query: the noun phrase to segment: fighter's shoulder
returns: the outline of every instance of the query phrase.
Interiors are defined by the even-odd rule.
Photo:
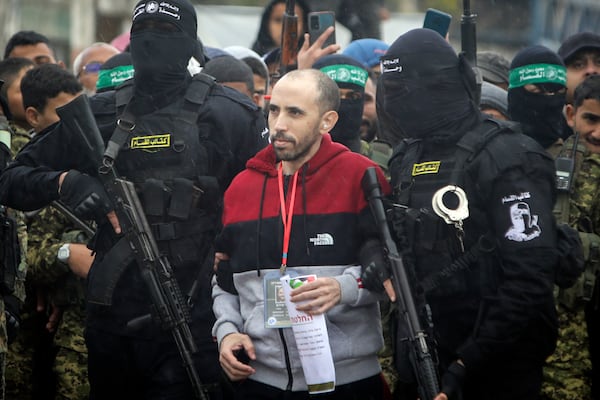
[[[540,144],[530,137],[522,133],[519,124],[513,122],[488,119],[484,121],[482,134],[484,143],[478,157],[480,162],[486,162],[486,159],[494,164],[500,169],[507,169],[526,162],[537,160],[541,163],[553,163],[552,157]]]
[[[231,112],[231,107],[238,108],[242,108],[250,112],[259,112],[260,110],[258,106],[246,95],[236,90],[226,86],[218,84],[215,84],[212,89],[209,95],[210,100],[218,107],[225,107],[225,111]],[[230,110],[226,110],[228,106]]]
[[[94,95],[89,98],[90,106],[94,115],[114,113],[116,112],[116,105],[115,101],[116,91],[112,90],[107,92],[98,93]]]

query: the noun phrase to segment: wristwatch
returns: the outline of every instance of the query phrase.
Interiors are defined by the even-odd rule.
[[[61,246],[58,251],[57,255],[57,259],[63,263],[67,263],[69,259],[70,255],[70,245],[71,244],[67,243]]]

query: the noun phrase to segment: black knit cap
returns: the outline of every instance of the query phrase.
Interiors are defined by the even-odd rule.
[[[191,37],[197,39],[197,18],[195,10],[191,3],[186,0],[149,1],[143,0],[138,2],[134,8],[132,20],[132,26],[147,19],[160,19],[171,23],[176,26]]]
[[[590,32],[580,32],[568,37],[562,44],[558,50],[559,57],[561,57],[565,64],[569,64],[573,56],[578,52],[585,49],[595,49],[600,50],[600,35]]]
[[[538,64],[551,64],[564,66],[564,63],[557,53],[544,46],[539,45],[535,45],[524,48],[515,55],[511,63],[510,68],[511,70],[525,65]]]

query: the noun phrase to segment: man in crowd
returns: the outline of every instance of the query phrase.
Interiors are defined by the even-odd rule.
[[[339,116],[337,123],[331,128],[330,133],[333,140],[346,146],[352,151],[363,154],[363,142],[360,137],[360,131],[362,116],[364,105],[364,96],[368,73],[362,64],[347,56],[336,54],[330,54],[319,59],[313,64],[313,68],[318,69],[326,74],[337,84],[340,94],[340,105],[337,111]]]
[[[84,279],[93,259],[91,252],[83,243],[91,238],[91,234],[83,231],[57,209],[51,206],[28,214],[28,271],[26,283],[28,294],[23,310],[23,328],[13,347],[9,358],[11,370],[7,377],[7,389],[13,397],[26,397],[30,395],[36,398],[47,396],[72,400],[87,399],[90,390],[87,381],[87,352],[85,348],[83,334],[85,316],[84,311]],[[69,103],[82,92],[82,86],[70,72],[54,64],[45,64],[31,70],[22,78],[21,87],[26,117],[35,132],[34,141],[38,140],[51,131],[59,119],[55,109]]]
[[[100,42],[96,42],[82,50],[75,58],[73,62],[73,72],[74,74],[82,85],[86,94],[88,95],[92,95],[96,93],[96,84],[98,79],[100,67],[110,58],[120,51],[108,43]]]
[[[54,51],[50,46],[49,40],[46,36],[34,31],[20,31],[11,36],[5,47],[4,55],[4,59],[18,57],[28,58],[38,65],[46,63],[54,63],[58,64],[62,67],[64,67],[64,61],[56,61]]]
[[[3,112],[12,131],[11,146],[15,154],[31,139],[31,127],[27,121],[23,105],[20,84],[22,79],[26,72],[36,65],[28,58],[15,57],[6,59],[0,62],[0,79],[4,82],[0,88],[0,104],[2,104]]]
[[[567,69],[567,103],[572,103],[575,88],[589,75],[600,74],[600,35],[590,32],[581,32],[573,35],[564,40],[557,52],[562,59]]]
[[[571,291],[571,296],[560,297],[562,304],[568,305],[572,311],[569,316],[573,318],[571,329],[565,332],[571,338],[580,339],[566,350],[572,354],[568,361],[557,365],[556,371],[563,367],[563,375],[559,374],[551,378],[559,379],[558,385],[550,397],[554,399],[576,396],[580,398],[600,399],[599,378],[598,342],[596,338],[598,327],[598,315],[597,302],[599,289],[596,274],[599,267],[597,257],[593,253],[600,243],[598,200],[600,196],[600,188],[598,184],[600,175],[600,75],[592,74],[575,89],[572,103],[566,107],[567,122],[586,149],[578,168],[570,198],[569,221],[580,233],[584,242],[589,245],[592,254],[586,261],[586,269],[579,283]],[[589,341],[589,352],[591,357],[591,398],[589,391],[587,372],[590,366],[586,359],[581,356],[574,357],[573,353],[585,355],[585,332],[581,332],[584,319],[581,310],[584,306],[585,320]],[[557,354],[557,361],[567,360],[566,354]]]
[[[160,252],[168,258],[180,288],[190,306],[190,327],[198,352],[192,355],[187,371],[195,370],[202,384],[199,389],[214,399],[221,398],[218,352],[210,331],[214,321],[210,291],[213,259],[212,242],[218,226],[220,197],[230,181],[265,142],[264,118],[259,109],[241,94],[224,90],[205,74],[190,76],[187,67],[190,57],[198,54],[197,21],[195,10],[187,0],[173,0],[159,3],[140,1],[133,10],[130,47],[135,77],[116,92],[110,91],[92,97],[91,106],[105,144],[110,141],[105,160],[113,160],[117,173],[131,181],[139,190],[143,208]],[[164,329],[151,317],[152,307],[148,288],[129,246],[131,236],[123,238],[120,224],[113,210],[115,206],[97,177],[97,165],[90,165],[91,155],[74,150],[75,142],[63,142],[42,167],[35,163],[49,154],[43,139],[38,146],[29,146],[0,178],[0,201],[27,209],[35,209],[59,198],[82,218],[96,220],[98,230],[90,246],[96,253],[88,278],[88,298],[85,336],[89,360],[90,399],[122,398],[141,399],[165,398],[188,399],[193,397],[194,390],[170,330]],[[61,134],[75,141],[80,132],[72,132],[73,120],[85,114],[85,101],[73,101],[61,109],[70,120],[59,122],[55,129],[45,135],[48,141]],[[90,298],[90,293],[98,290],[96,298]]]
[[[392,210],[392,223],[399,249],[414,278],[411,284],[417,296],[421,317],[431,322],[433,327],[429,332],[436,344],[442,389],[435,400],[462,399],[531,399],[539,397],[544,359],[554,351],[557,326],[553,295],[554,266],[557,259],[555,222],[551,212],[555,197],[555,174],[553,161],[536,142],[493,120],[483,120],[475,102],[477,88],[473,71],[463,57],[458,57],[450,45],[438,33],[425,29],[416,29],[399,36],[382,59],[381,91],[377,93],[383,97],[381,113],[400,143],[390,163],[391,180],[396,207]],[[414,382],[403,320],[400,316],[396,354],[401,381]],[[363,272],[363,282],[369,288],[381,288],[390,271],[369,267]],[[413,383],[399,389],[410,398],[416,398]]]
[[[565,130],[566,122],[562,112],[564,106],[567,81],[567,75],[565,67],[560,57],[553,51],[541,45],[527,46],[517,53],[510,64],[510,82],[508,92],[508,111],[510,118],[520,124],[522,132],[535,140],[543,147],[553,153],[551,147],[560,140]]]
[[[221,84],[237,91],[245,95],[258,106],[259,96],[255,95],[254,80],[252,69],[243,61],[228,55],[216,57],[206,62],[202,72],[212,76]]]
[[[279,282],[280,267],[286,269],[286,273],[317,274],[316,280],[292,291],[291,300],[298,310],[314,315],[325,314],[335,373],[335,391],[327,395],[329,399],[381,399],[383,391],[377,354],[382,344],[377,298],[359,284],[360,265],[381,259],[381,247],[360,182],[366,170],[376,164],[333,141],[329,133],[338,120],[339,90],[335,82],[322,72],[312,69],[287,72],[274,87],[269,107],[269,122],[271,145],[248,162],[246,170],[235,178],[225,195],[222,231],[216,244],[217,276],[213,289],[214,309],[217,319],[213,331],[219,342],[221,366],[232,381],[240,381],[237,387],[244,399],[310,399],[294,334],[289,327],[268,326],[265,305],[270,299],[270,282]],[[247,352],[250,362],[246,365],[236,358],[236,353]],[[377,169],[379,181],[387,194],[389,187],[381,171]]]

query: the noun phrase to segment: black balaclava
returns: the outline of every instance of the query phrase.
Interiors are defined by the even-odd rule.
[[[351,150],[355,152],[360,152],[361,148],[360,135],[360,130],[364,105],[364,92],[366,83],[368,76],[368,72],[361,63],[348,56],[336,54],[321,57],[312,67],[320,70],[334,80],[340,89],[351,89],[361,93],[360,99],[341,99],[338,112],[339,118],[337,122],[330,132],[332,140],[343,144]]]
[[[462,56],[458,57],[447,41],[434,31],[420,28],[412,30],[398,37],[381,59],[381,75],[377,90],[379,119],[388,126],[382,126],[387,135],[394,135],[389,142],[396,143],[403,138],[423,139],[425,143],[442,144],[454,143],[480,120],[480,113],[474,101],[477,88],[474,74],[471,67]]]
[[[155,107],[164,106],[173,100],[173,96],[182,90],[189,75],[187,68],[190,58],[197,53],[200,44],[197,39],[197,20],[195,10],[188,0],[148,1],[142,0],[138,2],[134,9],[132,21],[132,31],[130,39],[130,51],[135,72],[134,83],[135,92],[138,102],[145,103],[149,102]],[[156,28],[145,29],[136,33],[135,28],[141,23],[148,20],[154,20],[161,23],[167,22],[178,28],[178,32],[166,32]]]
[[[510,68],[508,98],[508,111],[511,119],[521,124],[523,133],[533,138],[545,148],[549,147],[561,137],[565,129],[565,122],[562,112],[566,99],[566,92],[557,93],[558,90],[566,88],[566,68],[560,57],[553,51],[543,46],[535,45],[523,49],[516,54],[512,61]],[[554,93],[533,93],[525,89],[526,84],[534,84],[542,89]]]

